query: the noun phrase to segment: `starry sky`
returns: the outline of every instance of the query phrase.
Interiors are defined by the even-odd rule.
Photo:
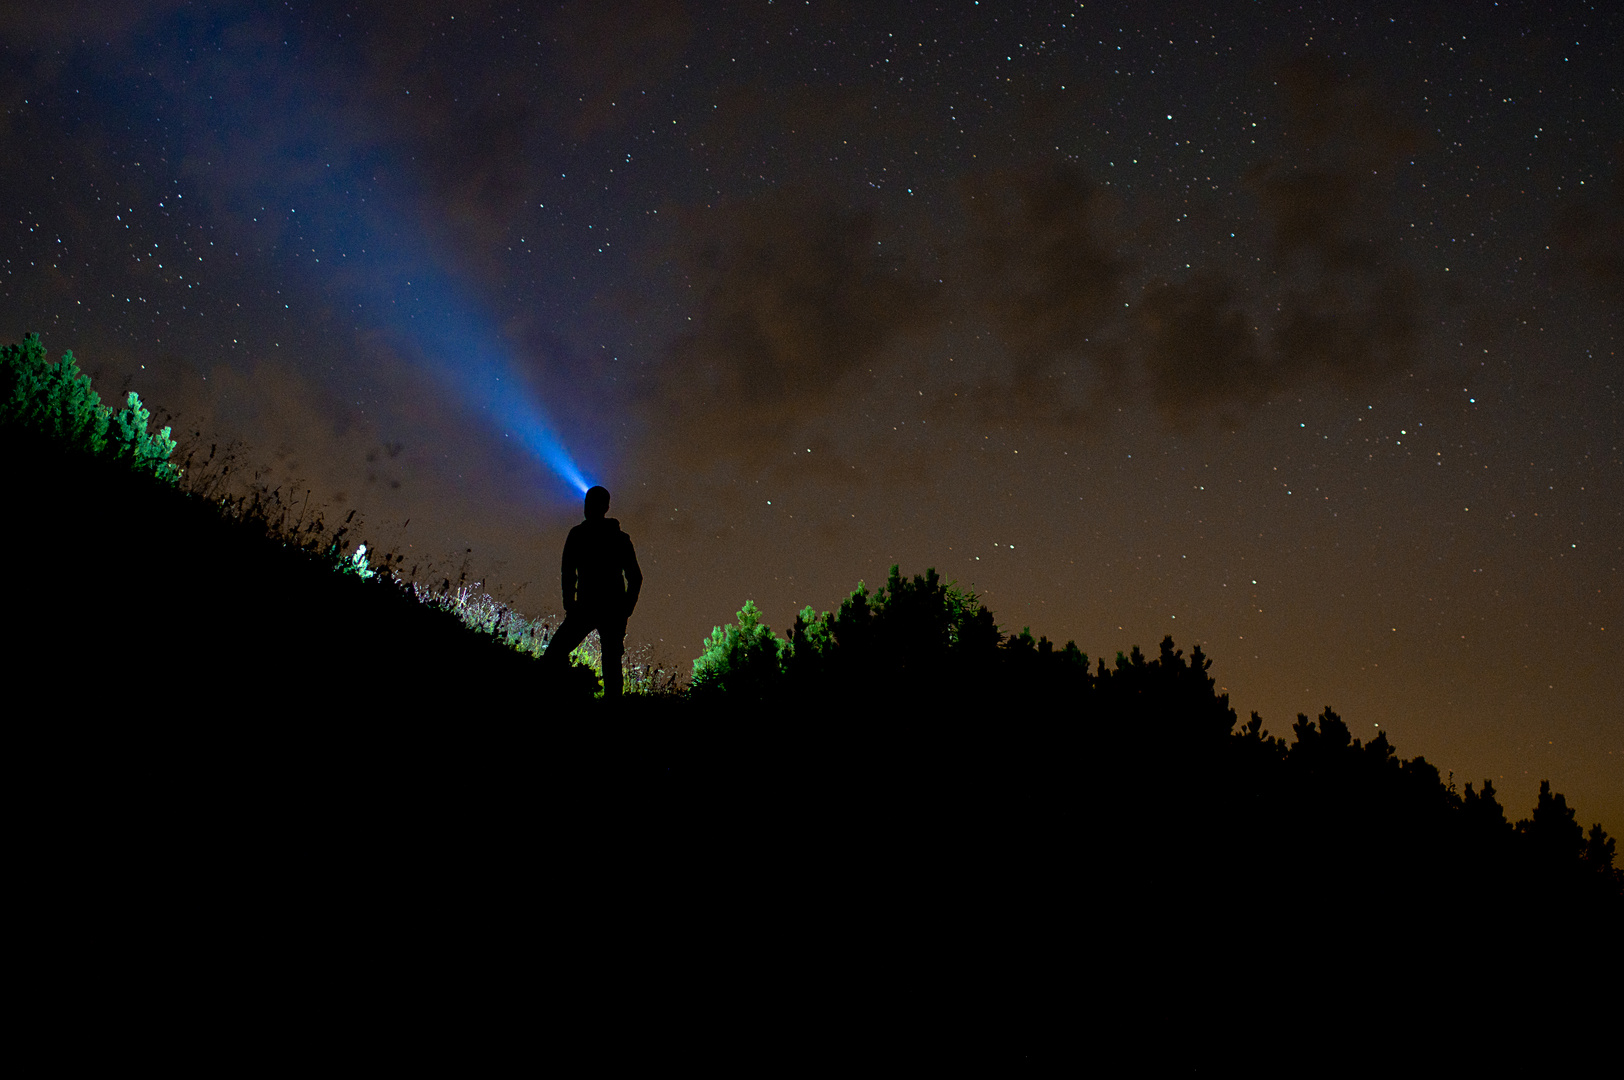
[[[854,2],[266,3],[8,4],[0,15],[0,338],[39,330],[52,354],[72,348],[106,400],[132,387],[194,445],[235,445],[239,484],[258,482],[365,520],[364,537],[437,575],[467,569],[532,617],[557,612],[557,558],[586,481],[607,485],[648,578],[628,641],[686,668],[708,632],[753,598],[780,632],[802,605],[831,609],[858,581],[933,568],[983,597],[1005,631],[1030,630],[1108,659],[1134,644],[1202,644],[1242,716],[1256,708],[1275,733],[1325,706],[1466,782],[1492,778],[1513,817],[1527,814],[1545,777],[1591,822],[1624,828],[1624,412],[1619,351],[1624,300],[1624,14],[1611,4]]]

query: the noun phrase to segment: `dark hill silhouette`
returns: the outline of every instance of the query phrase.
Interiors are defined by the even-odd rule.
[[[1175,1068],[1234,1057],[1291,1058],[1348,1037],[1341,1013],[1369,995],[1430,1012],[1428,1023],[1465,1023],[1476,999],[1425,1000],[1444,958],[1518,984],[1567,988],[1576,972],[1616,967],[1621,904],[1611,842],[1597,827],[1586,837],[1562,798],[1543,787],[1531,818],[1511,825],[1490,785],[1457,791],[1424,759],[1401,759],[1383,736],[1362,744],[1330,708],[1277,739],[1217,693],[1202,650],[1132,651],[1108,665],[1026,633],[1002,636],[988,611],[929,574],[854,595],[832,616],[803,615],[786,649],[758,637],[748,658],[685,695],[632,696],[617,714],[590,707],[583,682],[548,686],[533,662],[379,581],[335,573],[329,560],[173,487],[11,432],[0,436],[14,468],[5,552],[14,622],[28,637],[8,658],[18,702],[7,724],[19,826],[11,866],[27,886],[23,924],[55,949],[44,986],[72,998],[87,970],[128,998],[128,1022],[139,1029],[155,985],[197,1024],[233,1032],[252,1008],[410,1016],[428,1000],[529,1024],[540,1007],[555,1025],[592,1025],[632,984],[677,1017],[702,984],[773,988],[728,1006],[734,1049],[785,1031],[789,1014],[827,1016],[822,1051],[861,1046],[889,1061],[1086,1062],[1108,1046]],[[668,1030],[669,1046],[712,1053],[724,1034],[688,1023]],[[1307,996],[1316,1011],[1275,1032],[1256,1017]],[[1554,992],[1521,1013],[1526,1022],[1569,1000]]]
[[[405,718],[431,706],[496,712],[534,702],[535,661],[463,627],[454,616],[421,603],[382,574],[372,579],[335,572],[335,559],[323,551],[344,533],[306,520],[302,534],[239,501],[233,515],[217,502],[123,467],[118,461],[74,452],[31,433],[0,429],[0,450],[14,463],[7,498],[14,523],[2,537],[13,616],[25,636],[11,654],[20,669],[87,702],[102,696],[161,700],[172,718],[198,713],[254,718],[276,716]],[[579,683],[572,693],[560,687],[555,708],[581,699]]]
[[[1208,672],[1211,662],[1197,646],[1188,657],[1167,638],[1151,657],[1135,648],[1108,665],[1026,633],[1001,637],[986,610],[929,574],[908,580],[894,566],[884,590],[859,590],[831,616],[804,612],[776,652],[749,611],[696,664],[695,702],[705,703],[705,751],[694,755],[689,781],[713,822],[744,818],[734,852],[800,847],[782,866],[782,888],[828,883],[820,902],[838,908],[840,889],[861,881],[912,913],[921,967],[963,961],[1014,995],[1012,1024],[1031,1034],[1063,993],[1094,987],[1095,1011],[1054,1020],[1105,1041],[1141,1039],[1145,1060],[1174,1065],[1284,1052],[1320,1040],[1304,1065],[1344,1044],[1339,1011],[1367,1000],[1420,1009],[1425,1023],[1461,1032],[1489,1015],[1461,997],[1429,995],[1430,965],[1458,957],[1508,982],[1560,986],[1621,957],[1624,897],[1611,839],[1597,826],[1584,835],[1567,805],[1543,787],[1531,818],[1510,826],[1491,784],[1459,790],[1424,758],[1401,759],[1384,734],[1362,743],[1332,708],[1297,719],[1286,737],[1271,736],[1255,712],[1243,724]],[[1283,1008],[1309,994],[1316,1014],[1272,1038],[1244,1019],[1263,1003]],[[929,950],[943,941],[963,945],[950,960]],[[1529,1005],[1541,1017],[1552,1000]]]

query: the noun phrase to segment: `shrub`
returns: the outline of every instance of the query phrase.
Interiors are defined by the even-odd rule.
[[[108,427],[107,448],[116,458],[128,461],[136,471],[151,473],[170,482],[179,481],[181,471],[168,461],[178,445],[170,436],[171,428],[167,425],[156,434],[149,433],[147,427],[151,414],[142,404],[136,392],[131,391],[128,395],[126,407],[114,415]]]
[[[754,602],[747,602],[734,626],[715,628],[694,665],[693,690],[700,696],[759,702],[770,699],[797,709],[842,693],[867,698],[900,694],[948,696],[998,663],[1005,649],[991,614],[973,594],[941,580],[933,568],[909,580],[893,565],[884,586],[873,593],[861,582],[833,614],[807,607],[798,614],[787,641],[778,639],[762,622]],[[1073,646],[1067,656],[1082,657]]]
[[[694,661],[692,686],[694,694],[702,698],[723,693],[734,699],[761,701],[773,690],[781,674],[787,647],[761,620],[761,613],[752,601],[748,601],[737,613],[738,624],[714,628],[701,656]]]
[[[129,463],[135,469],[174,483],[181,474],[168,460],[177,447],[167,426],[155,435],[146,430],[151,416],[134,391],[129,393],[126,406],[115,414],[91,387],[90,377],[82,373],[71,351],[64,352],[60,360],[52,364],[38,334],[26,334],[21,344],[0,347],[0,424],[38,432],[68,447],[95,455],[106,454]]]

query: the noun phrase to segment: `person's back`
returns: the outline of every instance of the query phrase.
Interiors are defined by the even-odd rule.
[[[544,658],[555,667],[564,667],[569,653],[595,629],[600,637],[605,699],[619,698],[622,687],[621,672],[626,622],[638,599],[642,578],[630,537],[620,530],[618,520],[606,517],[610,494],[603,487],[594,487],[587,492],[584,505],[586,520],[572,528],[566,540],[560,574],[566,619],[550,643]]]
[[[637,566],[629,536],[622,532],[616,519],[602,517],[588,520],[572,528],[567,538],[563,561],[564,587],[567,609],[572,590],[575,604],[596,608],[603,607],[617,608],[624,607],[627,593],[626,570]]]

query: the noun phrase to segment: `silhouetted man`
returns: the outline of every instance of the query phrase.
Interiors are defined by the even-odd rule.
[[[622,661],[627,620],[635,606],[643,580],[630,537],[620,530],[618,520],[605,517],[611,497],[606,489],[597,485],[586,492],[584,507],[586,520],[569,531],[562,557],[562,593],[566,619],[549,644],[545,658],[560,669],[567,664],[569,654],[595,628],[600,636],[604,698],[619,699],[622,689]]]

